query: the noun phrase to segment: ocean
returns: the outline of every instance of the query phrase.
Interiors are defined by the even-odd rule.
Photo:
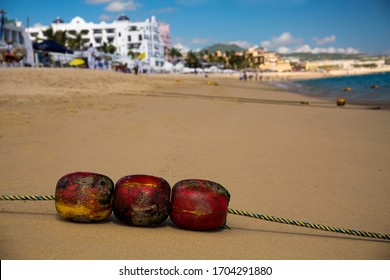
[[[296,81],[288,84],[284,84],[284,88],[304,95],[323,99],[336,101],[339,98],[344,98],[348,104],[379,105],[390,105],[390,72],[381,72],[372,74],[335,77]],[[344,90],[348,88],[351,90]]]

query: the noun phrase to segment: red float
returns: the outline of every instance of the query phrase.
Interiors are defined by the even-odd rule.
[[[183,180],[175,184],[172,191],[170,218],[177,226],[188,229],[195,230],[213,230],[222,227],[226,222],[228,205],[230,198],[230,194],[224,187],[217,183],[206,180],[201,180],[190,179],[186,180]]]
[[[130,176],[121,177],[116,184],[114,195],[113,210],[116,218],[125,223],[138,226],[148,226],[157,225],[165,221],[169,215],[169,205],[171,188],[167,181],[162,178],[146,175],[132,175]]]
[[[61,177],[56,186],[55,197],[55,206],[57,211],[60,216],[68,220],[79,222],[94,222],[103,220],[109,217],[112,212],[112,202],[114,187],[113,181],[107,176],[95,173],[87,172],[74,172]]]

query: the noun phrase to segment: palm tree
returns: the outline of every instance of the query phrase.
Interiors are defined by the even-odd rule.
[[[173,58],[171,59],[175,62],[177,58],[183,57],[182,56],[181,52],[177,49],[173,47],[172,47],[169,52],[169,55]]]
[[[44,31],[43,30],[43,34],[47,39],[48,40],[53,40],[54,38],[54,32],[52,28],[53,27],[49,27],[49,28]]]
[[[106,44],[108,43],[104,42],[102,47],[101,48],[102,52],[107,53],[114,54],[116,50],[116,47],[111,44]]]
[[[81,50],[83,46],[83,42],[82,35],[81,33],[77,33],[75,34],[71,34],[75,37],[72,37],[68,38],[68,44],[69,48],[74,49],[76,49]]]
[[[189,51],[185,60],[187,65],[190,67],[195,68],[199,67],[200,63],[198,58],[196,54],[192,51]]]
[[[66,45],[67,41],[67,31],[63,31],[59,30],[55,32],[53,38],[56,42],[62,45]]]

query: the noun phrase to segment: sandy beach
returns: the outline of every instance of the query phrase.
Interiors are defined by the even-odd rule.
[[[89,171],[107,175],[115,182],[124,175],[147,174],[164,178],[172,185],[183,179],[207,179],[222,184],[231,194],[229,208],[333,226],[389,234],[390,230],[390,111],[354,106],[337,107],[334,103],[290,93],[265,84],[213,76],[177,75],[136,75],[78,69],[0,69],[0,194],[31,195],[53,195],[58,180],[65,174],[76,171]],[[180,229],[168,220],[162,226],[149,228],[128,226],[117,221],[113,215],[106,222],[89,224],[67,222],[58,216],[53,201],[42,202],[0,201],[0,259],[47,259],[204,260],[225,259],[328,260],[390,259],[390,242],[350,236],[258,220],[228,214],[227,225],[231,228],[210,232],[198,232]]]

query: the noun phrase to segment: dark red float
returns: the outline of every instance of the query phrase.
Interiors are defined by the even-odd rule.
[[[228,205],[230,198],[230,194],[224,187],[217,183],[206,180],[201,180],[190,179],[186,180],[183,180],[175,184],[172,190],[170,218],[177,226],[188,229],[195,230],[213,230],[222,227],[226,222]]]
[[[169,215],[169,205],[171,188],[167,181],[162,178],[146,175],[133,175],[123,177],[116,183],[114,195],[113,210],[116,218],[125,223],[138,226],[148,226],[157,225],[165,221]]]

